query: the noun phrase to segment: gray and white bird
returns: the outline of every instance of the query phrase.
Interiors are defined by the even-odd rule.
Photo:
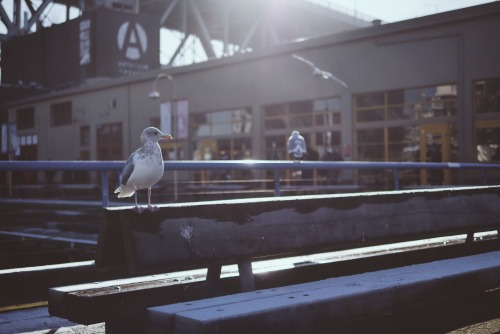
[[[337,82],[346,88],[348,88],[348,85],[343,81],[329,72],[322,70],[319,68],[312,62],[306,59],[295,54],[292,54],[292,58],[293,57],[298,60],[305,63],[310,66],[313,70],[313,75],[317,77],[322,77],[322,78],[327,80],[329,79],[333,80]]]
[[[118,194],[118,198],[129,197],[135,194],[135,204],[134,211],[141,213],[144,209],[138,206],[137,199],[137,191],[141,189],[148,189],[148,204],[147,208],[152,212],[158,210],[158,207],[151,205],[151,189],[155,184],[161,180],[164,172],[164,166],[161,148],[157,142],[162,139],[170,140],[174,138],[169,134],[165,134],[155,127],[148,127],[142,133],[140,138],[143,146],[130,155],[122,172],[121,179],[121,185],[113,192]]]
[[[307,152],[306,145],[304,138],[302,137],[298,131],[294,130],[291,134],[288,139],[288,152],[293,158],[295,162],[302,160],[305,156]]]

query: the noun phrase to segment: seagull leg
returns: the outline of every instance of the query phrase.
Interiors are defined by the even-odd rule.
[[[151,203],[151,188],[148,188],[148,209],[152,212],[158,211],[159,210],[157,206],[152,206]]]
[[[135,206],[132,210],[138,213],[138,214],[142,213],[144,209],[142,209],[142,208],[138,206],[137,197],[137,190],[134,195],[135,195]]]

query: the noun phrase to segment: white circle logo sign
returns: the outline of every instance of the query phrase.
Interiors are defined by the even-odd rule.
[[[147,51],[148,44],[147,35],[144,29],[140,24],[136,23],[124,22],[120,27],[118,31],[117,37],[117,41],[119,50],[125,53],[125,57],[131,60],[137,60],[141,58],[143,54]]]

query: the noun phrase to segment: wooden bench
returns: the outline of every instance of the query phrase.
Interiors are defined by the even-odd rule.
[[[104,208],[98,243],[96,267],[127,267],[131,275],[157,275],[130,279],[56,288],[49,290],[49,314],[85,324],[105,321],[107,333],[141,330],[146,324],[133,320],[139,329],[130,326],[131,316],[146,318],[146,308],[200,298],[204,289],[204,296],[255,290],[255,280],[251,261],[308,254],[442,236],[467,234],[470,242],[476,232],[500,229],[500,186],[444,189],[266,198],[162,205],[158,212],[137,214],[128,208]],[[221,267],[225,264],[238,264],[239,278],[221,278]],[[188,274],[174,272],[196,268],[208,268],[206,275],[201,274],[190,279]],[[238,279],[241,289],[234,288]]]
[[[381,314],[428,306],[451,299],[456,300],[469,295],[500,287],[500,251],[486,253],[409,266],[329,279],[289,286],[244,293],[183,303],[154,307],[148,310],[149,322],[148,331],[152,334],[183,333],[190,334],[213,333],[227,334],[234,333],[311,333],[324,332],[325,328],[338,329],[339,325],[368,317],[374,314]]]

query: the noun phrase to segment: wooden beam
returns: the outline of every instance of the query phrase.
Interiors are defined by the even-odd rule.
[[[123,249],[115,246],[113,258],[120,257],[115,253],[124,251],[131,273],[144,273],[169,270],[180,267],[205,267],[212,263],[237,263],[241,260],[304,254],[457,234],[464,234],[487,230],[497,230],[500,224],[500,187],[472,187],[388,192],[267,198],[161,205],[158,212],[146,211],[140,215],[127,208],[104,208],[103,230],[109,225],[115,226],[109,229],[108,236],[123,234]],[[106,248],[106,236],[98,241],[98,248]],[[103,257],[109,257],[108,252],[100,251],[101,260],[95,263],[103,263]]]

